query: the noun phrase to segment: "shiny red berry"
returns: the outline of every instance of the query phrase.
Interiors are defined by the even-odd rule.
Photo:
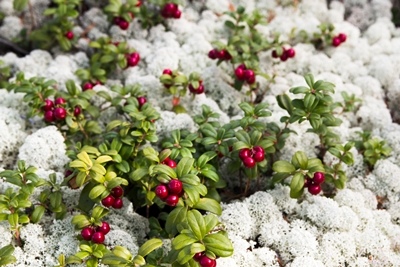
[[[128,66],[132,67],[137,65],[139,63],[140,59],[140,54],[137,53],[137,52],[133,52],[135,53],[130,54],[127,59],[127,62]]]
[[[196,91],[195,93],[197,94],[201,94],[204,93],[204,87],[201,83],[200,85]]]
[[[238,80],[243,81],[244,79],[244,69],[238,67],[238,68],[235,69],[235,76],[236,76]]]
[[[246,148],[242,149],[239,152],[239,156],[242,161],[246,158],[251,157],[251,153],[250,149]]]
[[[217,53],[217,58],[220,59],[225,59],[226,53],[226,51],[224,50],[222,50]]]
[[[256,161],[252,158],[250,157],[246,157],[248,158],[243,159],[243,163],[246,168],[252,168],[256,165]]]
[[[253,156],[253,158],[255,161],[256,162],[260,162],[264,160],[265,156],[263,152],[255,152]]]
[[[105,238],[104,234],[101,232],[95,232],[92,237],[91,239],[94,243],[98,244],[102,244],[104,242]]]
[[[245,70],[244,73],[244,79],[250,84],[254,83],[255,79],[255,74],[253,70]]]
[[[121,20],[118,25],[119,25],[120,29],[124,30],[128,29],[129,25],[129,22],[125,21],[127,20],[122,19]]]
[[[170,206],[176,206],[179,201],[179,196],[177,195],[172,194],[170,195],[165,199],[165,203]]]
[[[145,97],[137,97],[137,100],[139,104],[139,108],[141,108],[147,101]]]
[[[59,107],[54,109],[54,118],[58,120],[62,120],[65,119],[65,118],[67,114],[65,109],[61,107]]]
[[[76,106],[74,110],[74,116],[76,117],[80,115],[81,113],[81,108],[78,106]]]
[[[122,20],[121,17],[115,17],[113,18],[113,22],[115,25],[119,25]]]
[[[83,91],[94,89],[92,88],[94,87],[92,83],[85,83],[83,87]]]
[[[136,7],[140,7],[142,3],[140,2],[142,1],[138,1],[136,5]]]
[[[54,106],[54,104],[52,100],[47,99],[43,102],[45,102],[45,105],[41,108],[45,111],[48,111],[52,109]]]
[[[116,198],[114,203],[112,207],[115,209],[121,209],[123,206],[123,202],[121,198]]]
[[[164,17],[169,18],[173,16],[177,9],[177,5],[176,5],[172,3],[167,3],[164,7],[162,11],[163,11],[162,13]]]
[[[288,59],[288,55],[287,51],[284,51],[280,57],[281,61],[286,61]]]
[[[67,103],[65,102],[67,101],[63,98],[57,98],[55,101],[55,105],[59,105]]]
[[[165,161],[165,164],[169,166],[171,168],[176,168],[177,165],[175,161],[171,159],[167,158]]]
[[[337,37],[334,37],[332,40],[332,46],[337,47],[341,44],[341,40]]]
[[[173,17],[175,19],[180,19],[181,15],[181,11],[178,9],[174,12]]]
[[[163,74],[172,75],[173,74],[172,70],[168,69],[164,69]]]
[[[217,59],[218,55],[218,51],[217,49],[213,49],[209,51],[208,56],[209,58],[213,60]]]
[[[168,191],[172,194],[177,194],[181,193],[182,189],[183,189],[183,185],[181,181],[177,179],[172,179],[168,184]]]
[[[224,50],[225,52],[224,59],[227,60],[231,60],[232,58],[231,54],[226,50]]]
[[[320,172],[315,172],[317,173],[314,173],[313,179],[313,183],[317,185],[318,185],[322,184],[325,180],[325,178],[324,174]]]
[[[308,184],[308,189],[309,193],[313,194],[311,195],[316,195],[320,193],[321,192],[321,188],[320,185],[314,184],[310,184],[309,186]]]
[[[68,31],[65,35],[65,36],[68,40],[72,40],[74,37],[74,35],[72,31]]]
[[[102,225],[98,227],[97,226],[97,230],[96,228],[97,232],[100,232],[104,234],[105,235],[110,231],[110,227],[108,223],[106,222],[102,222]]]
[[[74,172],[72,170],[66,170],[64,176],[65,177],[71,176],[70,175]]]
[[[345,42],[347,38],[346,34],[342,33],[341,33],[336,37],[338,37],[341,42],[341,43]]]
[[[88,241],[91,240],[94,233],[93,229],[89,227],[87,227],[83,229],[82,228],[81,235],[83,239]]]
[[[285,52],[289,58],[293,58],[295,55],[295,50],[292,48],[290,48]]]
[[[313,184],[313,182],[311,178],[307,176],[306,177],[306,178],[304,182],[304,186],[306,189],[309,185]]]
[[[246,70],[246,66],[243,64],[241,64],[237,67],[244,70]]]
[[[207,256],[203,256],[200,261],[200,263],[199,261],[201,267],[216,267],[216,260],[208,258]]]
[[[155,190],[155,192],[156,196],[163,200],[167,198],[169,194],[168,189],[166,185],[158,185]]]
[[[272,53],[272,57],[274,58],[278,58],[279,57],[276,50],[273,50]]]
[[[101,201],[104,206],[108,208],[114,205],[115,201],[114,197],[110,195],[106,197]]]
[[[54,114],[53,110],[48,110],[50,111],[46,111],[44,115],[44,120],[49,123],[54,122],[55,120]]]
[[[114,187],[111,191],[111,195],[115,198],[119,198],[123,195],[124,191],[121,186],[118,186]]]
[[[197,261],[195,262],[200,262],[200,261],[204,254],[204,252],[198,252],[200,253],[196,253],[193,257],[193,260]]]

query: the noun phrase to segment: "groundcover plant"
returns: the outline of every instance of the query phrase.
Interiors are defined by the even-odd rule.
[[[1,0],[0,5],[0,216],[0,266],[189,266],[194,267],[277,266],[306,267],[333,266],[400,266],[400,109],[400,32],[391,21],[391,4],[389,0],[354,1],[278,0],[125,0],[96,1],[88,0]]]

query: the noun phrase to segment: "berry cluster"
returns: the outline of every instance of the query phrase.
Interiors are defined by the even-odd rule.
[[[121,28],[119,29],[125,30],[129,28],[130,23],[123,18],[121,17],[114,17],[113,22],[114,24],[119,26]],[[132,12],[128,12],[130,16],[133,20],[134,17],[134,14]]]
[[[339,34],[332,39],[332,44],[334,47],[338,47],[341,43],[345,42],[347,38],[346,34],[342,33]]]
[[[181,16],[181,12],[178,8],[178,5],[173,3],[167,3],[163,8],[161,11],[161,15],[165,18],[170,18],[179,19]]]
[[[243,163],[246,168],[251,168],[255,167],[256,163],[259,162],[263,161],[265,157],[263,148],[259,146],[254,146],[251,150],[247,148],[241,149],[239,153],[239,156]]]
[[[293,58],[295,55],[295,50],[292,48],[287,49],[284,47],[282,47],[283,53],[279,56],[276,50],[273,50],[272,53],[272,57],[275,58],[280,58],[281,61],[285,61],[289,58]]]
[[[248,70],[244,64],[240,64],[235,70],[235,74],[236,78],[240,81],[245,81],[249,84],[254,84],[256,80],[255,77],[255,73],[253,70],[249,69]]]
[[[199,263],[201,267],[216,267],[217,264],[215,259],[211,259],[206,256],[204,252],[198,252],[200,253],[196,253],[193,257],[194,260]]]
[[[181,181],[177,179],[171,179],[168,184],[162,184],[157,186],[155,190],[156,196],[158,197],[168,205],[171,206],[175,206],[179,202],[179,198],[183,195],[184,191],[183,190],[183,185]]]
[[[316,195],[320,193],[321,191],[321,187],[320,185],[325,181],[325,177],[323,173],[319,172],[315,172],[317,173],[314,173],[313,179],[307,176],[305,182],[304,187],[307,187],[310,194],[311,193],[312,195]]]
[[[213,60],[217,59],[226,60],[231,60],[232,58],[231,54],[227,51],[228,50],[223,49],[219,51],[218,49],[212,49],[214,50],[210,50],[208,54],[208,57]]]
[[[74,35],[72,31],[67,31],[69,32],[65,33],[65,37],[69,40],[72,40],[74,37]]]
[[[65,108],[64,107],[66,102],[64,98],[57,98],[54,103],[51,99],[47,99],[43,102],[46,104],[42,107],[42,109],[45,113],[44,114],[44,120],[49,123],[59,120],[60,121],[65,119],[67,114],[67,112]],[[81,111],[80,107],[76,106],[74,112],[74,116],[78,116],[81,112]]]
[[[112,207],[115,209],[121,209],[123,205],[123,202],[121,197],[123,196],[124,191],[121,186],[116,186],[111,190],[111,194],[104,198],[101,202],[106,208]]]
[[[97,227],[93,227],[93,226],[86,227],[81,231],[81,235],[84,240],[90,241],[90,240],[97,244],[101,244],[104,243],[105,239],[105,235],[110,231],[110,227],[108,223],[106,222],[102,222],[102,225]]]
[[[194,88],[192,84],[188,84],[190,85],[188,87],[190,92],[194,94],[200,94],[204,93],[204,87],[202,83],[202,80],[200,80],[199,83],[199,87],[195,88]]]

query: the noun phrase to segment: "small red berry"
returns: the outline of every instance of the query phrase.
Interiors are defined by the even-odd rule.
[[[232,55],[226,50],[225,51],[224,49],[225,53],[224,59],[227,60],[231,60],[232,59]]]
[[[92,237],[91,239],[94,243],[98,244],[102,244],[104,242],[105,238],[104,234],[101,232],[95,232]]]
[[[276,50],[273,50],[272,53],[272,57],[274,58],[278,58],[279,57]]]
[[[115,198],[119,198],[123,195],[124,191],[121,186],[117,186],[115,187],[111,190],[112,197],[113,196]]]
[[[139,104],[139,108],[141,108],[147,101],[145,97],[137,97],[138,102]]]
[[[246,168],[252,168],[256,165],[256,161],[252,158],[250,157],[246,157],[248,158],[243,159],[243,163]]]
[[[61,105],[67,102],[66,101],[64,98],[57,98],[55,101],[55,105]]]
[[[244,73],[244,79],[250,84],[254,83],[255,81],[255,74],[253,70],[245,70]]]
[[[207,256],[203,256],[200,261],[200,263],[201,267],[216,267],[216,260],[208,258]]]
[[[129,22],[125,21],[127,20],[121,19],[118,25],[119,25],[120,29],[124,30],[128,29],[129,25]]]
[[[81,113],[81,108],[78,106],[76,106],[74,110],[74,116],[76,117],[80,115]]]
[[[72,170],[66,170],[64,176],[65,177],[71,176],[70,175],[74,172]]]
[[[122,20],[122,18],[120,17],[115,17],[113,18],[113,22],[115,25],[119,25]]]
[[[217,53],[217,58],[220,59],[224,59],[226,55],[226,51],[224,50],[222,50]]]
[[[46,111],[44,115],[44,120],[49,123],[54,122],[55,118],[54,116],[54,112],[51,110],[47,111]]]
[[[217,49],[213,49],[209,51],[208,56],[210,59],[214,60],[218,58],[218,51]]]
[[[260,152],[264,153],[264,149],[260,146],[254,146],[253,149],[254,152]]]
[[[259,162],[263,161],[265,157],[264,153],[260,152],[257,152],[253,155],[253,160],[254,158],[255,162]]]
[[[341,44],[341,40],[337,37],[334,37],[332,40],[332,46],[337,47]]]
[[[169,194],[168,189],[166,185],[158,185],[155,190],[155,192],[156,196],[163,200],[168,197]]]
[[[244,70],[246,70],[246,66],[243,64],[241,64],[237,67]]]
[[[310,184],[309,186],[308,184],[308,189],[309,193],[313,194],[311,195],[316,195],[320,193],[321,192],[321,188],[320,185],[314,184]]]
[[[81,235],[83,239],[88,241],[91,240],[94,233],[93,229],[89,227],[87,227],[83,229],[82,228]]]
[[[141,1],[138,1],[136,5],[136,7],[140,7],[141,5]]]
[[[284,51],[280,57],[281,61],[286,61],[288,59],[288,55],[287,51]]]
[[[89,83],[85,83],[83,87],[83,91],[94,89],[92,88],[94,87],[93,84],[88,82]]]
[[[181,181],[177,179],[172,179],[168,184],[168,191],[172,194],[177,194],[181,193],[182,189],[183,189],[183,185]]]
[[[106,197],[101,201],[104,206],[108,208],[114,205],[115,201],[114,197],[110,195]]]
[[[198,89],[197,89],[195,93],[198,94],[200,94],[204,93],[204,86],[201,84]]]
[[[137,53],[135,52],[133,53],[128,56],[128,60],[127,62],[128,66],[132,67],[137,65],[139,63],[140,59],[140,55]]]
[[[244,79],[244,69],[238,67],[238,68],[235,69],[235,76],[236,76],[238,80],[243,81]]]
[[[239,153],[239,156],[242,161],[246,158],[250,157],[251,156],[251,152],[250,149],[246,148],[242,149],[241,149]]]
[[[74,37],[74,35],[72,31],[68,31],[65,35],[65,36],[68,40],[72,40]]]
[[[165,164],[169,166],[171,168],[176,168],[177,165],[175,161],[171,159],[167,158],[165,161]]]
[[[176,5],[172,3],[167,3],[164,7],[162,11],[162,15],[167,18],[169,18],[173,16],[177,9],[177,5]]]
[[[101,82],[98,80],[97,80],[94,85],[94,86],[99,85],[103,85],[102,82]]]
[[[179,201],[179,196],[172,194],[170,195],[165,199],[165,203],[170,206],[176,206]]]
[[[313,183],[317,185],[318,185],[322,184],[325,180],[325,178],[324,174],[320,172],[316,172],[315,174],[314,172]]]
[[[173,74],[172,70],[168,69],[164,69],[163,74],[172,75]]]
[[[54,104],[52,100],[46,99],[45,101],[45,105],[41,108],[45,111],[48,111],[52,109],[54,106]]]
[[[295,50],[292,48],[290,48],[285,52],[289,58],[293,58],[295,55]]]
[[[311,178],[307,176],[306,177],[306,178],[304,182],[304,186],[305,188],[312,184],[313,184],[313,182]]]
[[[106,222],[102,222],[102,225],[98,227],[97,228],[97,232],[100,232],[104,234],[105,235],[110,231],[110,227],[108,223]]]
[[[121,198],[117,198],[116,200],[115,198],[115,201],[112,207],[116,209],[121,209],[123,205],[123,202]]]
[[[54,109],[54,118],[58,120],[62,120],[65,119],[65,118],[67,114],[65,109],[61,107],[59,107]]]
[[[341,33],[336,37],[338,37],[341,42],[341,43],[345,42],[347,38],[346,34],[342,33]]]
[[[196,253],[193,257],[193,260],[197,261],[195,262],[200,262],[200,261],[204,254],[204,252],[198,252],[200,253]]]
[[[181,15],[181,11],[178,9],[174,12],[173,17],[175,19],[180,19]]]

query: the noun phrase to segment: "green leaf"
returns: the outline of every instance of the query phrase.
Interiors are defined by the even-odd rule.
[[[185,234],[180,234],[172,241],[172,245],[175,250],[179,250],[198,241],[200,240],[198,238],[194,238],[193,236]]]
[[[205,231],[206,226],[205,225],[204,219],[200,212],[196,210],[192,210],[188,212],[187,219],[189,225],[194,235],[198,240],[202,240],[206,233]]]
[[[166,174],[167,175],[172,178],[177,178],[177,175],[173,169],[166,165],[162,164],[158,164],[153,168],[153,172],[157,172]]]
[[[279,95],[276,97],[278,104],[281,108],[285,110],[290,114],[292,114],[293,107],[292,104],[290,97],[288,95],[284,94],[285,95]]]
[[[132,255],[129,250],[124,247],[120,246],[115,246],[114,250],[111,252],[115,255],[119,257],[128,261],[132,258]]]
[[[299,197],[299,193],[303,191],[304,187],[304,180],[305,182],[304,174],[303,174],[299,172],[293,176],[290,186],[290,197],[293,198],[297,198]]]
[[[304,76],[306,82],[310,88],[313,88],[314,82],[314,76],[312,74],[308,74]]]
[[[162,246],[162,242],[160,239],[154,238],[153,238],[144,243],[139,249],[138,254],[139,255],[143,257],[147,256],[150,253],[156,249]]]
[[[185,207],[176,207],[168,216],[166,221],[165,228],[166,232],[172,236],[174,236],[178,233],[177,226],[177,225],[185,220],[187,215],[187,208]]]
[[[104,185],[100,184],[98,185],[93,188],[92,189],[89,194],[89,196],[91,199],[95,199],[101,195],[106,191],[106,187]]]
[[[211,170],[203,169],[205,170],[201,170],[201,174],[210,179],[214,181],[214,182],[218,182],[219,180],[219,176],[215,171]]]
[[[280,161],[278,161],[274,162],[273,167],[272,166],[273,171],[277,172],[278,173],[291,173],[296,171],[296,169],[294,165],[286,161],[282,160]]]
[[[308,158],[305,153],[301,151],[297,151],[292,158],[292,164],[297,168],[301,168],[302,170],[306,170],[308,165]]]
[[[9,224],[13,227],[16,227],[18,225],[18,221],[19,217],[17,213],[12,213],[14,214],[9,214],[8,216],[8,220]]]
[[[137,181],[141,179],[145,176],[148,175],[148,169],[144,168],[138,168],[140,169],[136,169],[133,173],[130,174],[130,179],[134,181]]]
[[[205,246],[207,251],[213,252],[216,256],[223,257],[228,257],[232,255],[234,250],[231,241],[222,232],[218,232],[218,233],[208,235],[203,239],[203,243]]]
[[[181,159],[176,168],[176,173],[179,178],[183,176],[184,175],[189,173],[193,166],[194,160],[193,158],[185,157]]]
[[[242,130],[235,132],[235,135],[238,140],[241,141],[250,147],[251,145],[250,137],[249,137],[248,133]]]
[[[42,206],[37,206],[33,212],[31,216],[31,220],[34,224],[35,223],[39,222],[44,214],[45,210],[46,209]]]
[[[25,8],[29,1],[30,0],[14,0],[13,3],[13,8],[17,11],[21,11]]]
[[[14,251],[14,247],[12,245],[8,245],[0,249],[0,257],[5,257],[3,256],[11,255]]]
[[[216,200],[209,198],[202,198],[192,207],[194,208],[204,210],[213,213],[217,215],[221,215],[222,213],[222,209],[220,205]]]

